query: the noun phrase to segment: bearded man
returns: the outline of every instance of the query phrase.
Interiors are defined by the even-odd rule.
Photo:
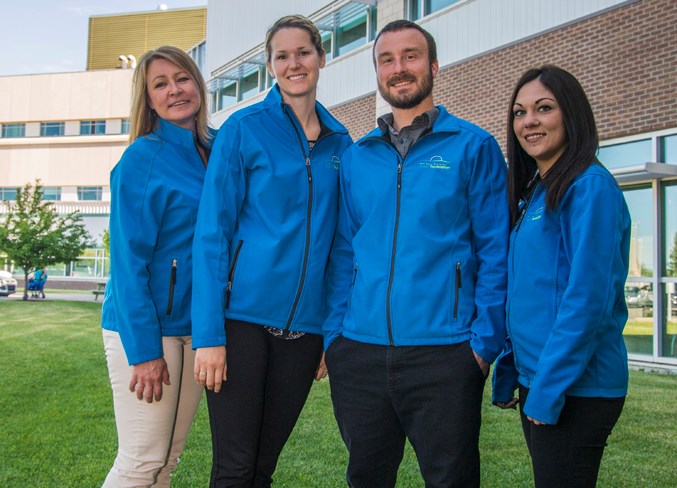
[[[402,20],[385,25],[374,42],[373,54],[379,90],[393,111],[379,118],[377,128],[351,146],[343,155],[340,171],[341,193],[339,219],[327,277],[329,314],[323,330],[335,417],[349,453],[347,485],[358,488],[394,487],[406,439],[411,440],[426,487],[479,487],[480,480],[478,443],[482,394],[490,363],[497,357],[505,341],[505,307],[509,221],[506,196],[506,166],[498,144],[488,132],[450,114],[444,107],[433,104],[432,88],[439,69],[434,38],[416,23]]]

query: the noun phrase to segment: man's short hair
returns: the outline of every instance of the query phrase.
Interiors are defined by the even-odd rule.
[[[429,61],[432,66],[433,61],[437,61],[437,52],[436,43],[433,37],[430,33],[414,22],[402,19],[393,21],[384,26],[377,35],[374,41],[372,53],[374,64],[376,65],[375,51],[377,42],[383,33],[392,32],[408,29],[414,29],[420,32],[425,37],[427,44]]]

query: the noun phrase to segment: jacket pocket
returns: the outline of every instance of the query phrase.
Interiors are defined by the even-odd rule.
[[[353,271],[353,275],[352,280],[350,292],[348,299],[347,305],[347,309],[350,309],[352,298],[353,293],[356,281],[356,279],[358,271],[358,264],[359,263],[355,262]]]
[[[455,277],[454,296],[453,315],[453,319],[457,319],[458,317],[460,290],[462,287],[461,262],[457,261],[455,265]]]
[[[228,275],[228,279],[226,291],[226,301],[225,308],[228,309],[230,305],[230,301],[232,292],[232,286],[235,272],[240,252],[244,242],[243,240],[239,240],[234,254],[233,261],[231,264]]]
[[[166,313],[166,315],[170,315],[172,311],[173,306],[174,292],[176,283],[177,267],[177,263],[178,263],[177,259],[173,259],[172,262],[170,274],[169,288],[168,299],[168,303]]]

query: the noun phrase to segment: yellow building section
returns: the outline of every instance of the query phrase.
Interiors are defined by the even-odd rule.
[[[89,20],[89,29],[87,70],[112,69],[121,67],[120,56],[134,55],[137,60],[147,51],[163,45],[172,45],[187,51],[206,37],[207,8],[187,8],[181,9],[112,15],[92,16]]]

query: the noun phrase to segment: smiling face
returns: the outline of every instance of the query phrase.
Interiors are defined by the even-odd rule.
[[[536,161],[540,174],[544,175],[560,157],[566,149],[566,132],[562,112],[558,102],[552,92],[542,84],[540,80],[536,79],[523,85],[517,94],[513,108],[513,130],[523,150]]]
[[[325,52],[319,53],[313,45],[310,35],[307,31],[301,28],[283,28],[276,32],[270,41],[270,59],[267,63],[267,67],[270,73],[276,80],[283,98],[288,103],[291,98],[311,96],[314,100],[319,76],[319,70],[325,66]]]
[[[379,92],[386,102],[396,109],[411,109],[425,102],[432,107],[432,97],[433,79],[438,70],[438,61],[430,63],[429,59],[427,42],[423,34],[416,29],[405,28],[400,30],[385,32],[379,38],[374,50]]]
[[[161,118],[188,130],[195,131],[196,123],[195,118],[201,103],[198,89],[192,77],[178,66],[164,59],[154,59],[148,66],[146,80],[146,89],[149,105],[157,114]]]

